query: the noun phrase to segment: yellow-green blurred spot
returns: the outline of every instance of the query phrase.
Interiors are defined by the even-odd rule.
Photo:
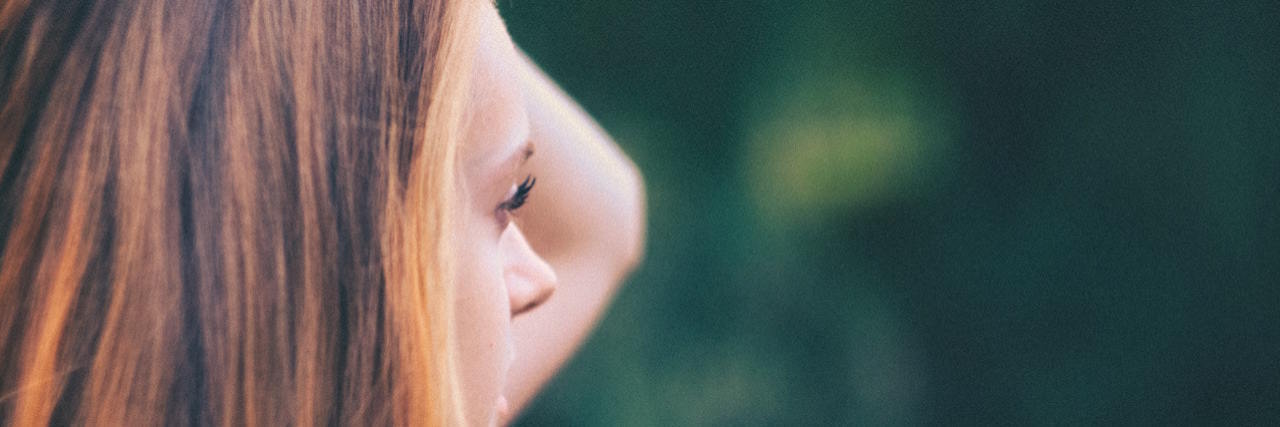
[[[919,108],[923,100],[904,82],[879,86],[857,81],[848,76],[828,76],[805,77],[782,87],[762,109],[751,137],[751,176],[756,203],[763,213],[772,219],[793,222],[819,221],[915,194],[937,160],[943,140],[938,124],[940,119],[920,112],[938,110]]]

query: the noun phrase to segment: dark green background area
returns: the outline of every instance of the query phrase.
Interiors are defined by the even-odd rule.
[[[647,257],[585,347],[520,419],[522,425],[957,425],[1280,424],[1280,104],[1280,13],[1275,2],[989,2],[500,0],[499,6],[516,41],[610,130],[645,173],[650,205]]]

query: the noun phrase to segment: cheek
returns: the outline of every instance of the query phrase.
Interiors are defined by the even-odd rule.
[[[484,318],[498,318],[502,324],[509,323],[509,311],[499,243],[493,231],[493,220],[483,215],[473,213],[462,229],[467,232],[458,234],[459,240],[455,244],[459,251],[457,275],[455,283],[455,292],[458,299],[459,308],[471,309],[457,312],[460,319],[473,317],[469,311],[479,314],[484,313]]]
[[[458,228],[467,232],[457,234],[456,248],[459,256],[454,284],[455,300],[454,310],[457,330],[461,382],[468,414],[473,423],[488,416],[503,386],[508,354],[511,350],[510,333],[510,310],[496,237],[483,216],[471,213],[464,227]]]
[[[454,284],[456,301],[455,312],[460,329],[459,333],[462,338],[481,338],[502,337],[509,322],[508,298],[500,266],[494,258],[494,254],[485,252],[467,251],[472,256],[465,256],[459,263],[458,277]]]

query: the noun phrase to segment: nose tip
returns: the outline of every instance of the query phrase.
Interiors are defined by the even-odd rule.
[[[505,250],[507,257],[506,278],[512,317],[527,312],[539,306],[548,300],[554,292],[558,282],[557,276],[552,266],[532,249],[520,230],[513,224],[509,229],[509,233],[504,234]]]
[[[521,290],[516,292],[522,295],[512,295],[512,315],[515,316],[529,311],[541,305],[549,299],[555,290],[554,282],[544,282],[540,284],[530,282],[528,286]]]

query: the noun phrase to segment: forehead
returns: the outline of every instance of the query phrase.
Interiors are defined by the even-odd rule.
[[[505,26],[494,7],[485,1],[481,8],[476,25],[470,27],[476,44],[470,99],[470,110],[466,139],[460,151],[469,169],[488,169],[489,163],[500,162],[499,157],[513,146],[523,143],[528,131],[527,116],[524,110],[524,99],[516,78],[518,58]]]

